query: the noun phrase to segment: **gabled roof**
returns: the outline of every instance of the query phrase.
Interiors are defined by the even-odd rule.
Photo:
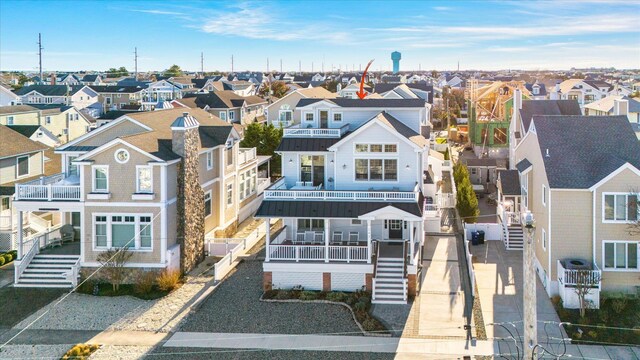
[[[33,91],[35,91],[45,96],[59,96],[72,95],[80,90],[86,86],[84,85],[74,85],[70,86],[66,85],[30,85],[22,88],[16,91],[16,95],[25,95]]]
[[[501,188],[502,195],[521,195],[521,187],[519,179],[519,170],[498,170],[498,177]]]
[[[143,88],[139,86],[131,86],[109,85],[88,85],[91,89],[99,93],[135,93],[139,92],[143,90]]]
[[[264,200],[256,213],[256,217],[286,217],[329,218],[355,218],[390,206],[406,212],[421,218],[422,214],[420,207],[417,202],[409,202],[405,203],[399,202],[377,202],[353,201],[349,202],[333,201],[284,201]]]
[[[30,112],[37,111],[38,109],[30,105],[14,105],[12,106],[0,106],[0,114],[6,115],[18,113]]]
[[[522,100],[522,108],[519,110],[525,132],[528,131],[531,120],[534,115],[582,115],[580,107],[576,100]]]
[[[586,189],[590,187],[626,163],[630,164],[640,170],[640,144],[626,116],[534,116],[532,121],[535,125],[538,141],[550,187],[555,188]],[[571,136],[567,136],[567,129],[571,129]]]
[[[615,100],[627,100],[629,105],[628,112],[633,113],[640,113],[640,102],[634,99],[627,96],[617,95],[610,95],[599,100],[588,104],[584,106],[586,108],[605,112],[609,112],[613,111],[614,105]]]
[[[93,82],[97,80],[97,78],[101,75],[95,74],[85,74],[81,80],[83,82]]]
[[[546,86],[544,83],[540,83],[536,82],[537,83],[525,83],[525,88],[534,96],[545,96],[547,93]],[[538,94],[533,94],[533,89],[536,84],[538,88]]]
[[[200,108],[207,106],[212,109],[222,108],[223,109],[237,108],[242,106],[245,102],[249,105],[253,105],[266,102],[267,101],[257,96],[250,96],[244,97],[237,94],[230,90],[225,90],[204,94],[199,94],[195,96],[195,104]],[[187,97],[186,100],[192,97]]]
[[[428,145],[428,140],[423,136],[419,134],[394,117],[390,114],[385,111],[383,111],[362,125],[363,126],[369,122],[376,120],[386,125],[394,130],[399,134],[403,136],[416,145],[422,148]]]
[[[529,160],[525,158],[516,164],[516,168],[520,174],[521,173],[522,173],[528,169],[532,166],[532,164]]]
[[[306,98],[304,99],[300,99],[296,107],[303,107],[322,101],[326,101],[341,107],[351,107],[374,108],[415,108],[419,107],[421,108],[425,107],[426,102],[422,99],[375,99],[373,98],[357,99],[337,98],[333,99],[312,99]]]
[[[29,138],[39,129],[44,132],[53,137],[57,139],[57,137],[51,133],[44,127],[40,125],[8,125],[9,128]]]
[[[4,125],[0,125],[0,139],[2,139],[2,146],[0,146],[0,158],[15,156],[21,154],[30,153],[48,149],[48,147],[38,142],[32,140],[18,132]]]

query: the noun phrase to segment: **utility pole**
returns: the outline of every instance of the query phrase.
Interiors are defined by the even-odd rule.
[[[523,279],[524,327],[524,359],[534,359],[535,354],[534,350],[538,343],[537,338],[536,279],[534,265],[534,245],[535,223],[532,212],[528,211],[524,215],[523,228],[524,232],[527,236],[524,244]]]
[[[269,59],[267,56],[267,63],[266,61],[267,67],[267,73],[269,73]]]
[[[40,82],[41,84],[44,83],[42,65],[42,50],[43,50],[41,37],[41,33],[39,33],[38,39],[38,44],[39,64],[39,68]]]
[[[280,59],[280,71],[282,74],[283,70],[282,63],[282,59]]]
[[[204,78],[204,61],[203,52],[201,52],[201,73]]]
[[[302,73],[301,66],[301,60],[299,60],[299,73]]]
[[[312,60],[311,69],[312,74],[314,71],[314,64]]]
[[[234,57],[235,56],[231,55],[231,73],[234,73]]]
[[[139,79],[138,78],[138,68],[137,61],[138,57],[137,52],[137,47],[134,47],[134,72],[135,80]]]

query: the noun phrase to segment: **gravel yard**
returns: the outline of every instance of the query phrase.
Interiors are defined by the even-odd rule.
[[[223,282],[209,297],[196,312],[189,316],[181,327],[180,331],[204,332],[307,334],[347,333],[351,335],[359,335],[360,331],[348,310],[342,306],[329,304],[303,303],[268,303],[259,301],[262,292],[262,262],[251,259],[247,259],[236,268],[236,272]]]
[[[287,359],[298,360],[302,359],[309,360],[324,360],[329,359],[352,360],[393,360],[396,354],[390,353],[377,353],[343,352],[311,351],[295,351],[289,350],[267,351],[262,350],[258,351],[252,350],[222,349],[160,347],[154,351],[153,356],[148,358],[163,360],[174,359],[206,360],[210,359],[223,360],[261,360],[268,359],[289,360]]]
[[[12,327],[42,307],[45,306],[65,292],[63,290],[57,289],[35,288],[24,288],[6,287],[0,289],[0,307],[2,310],[2,315],[0,318],[0,329]]]
[[[0,351],[0,359],[7,360],[13,359],[18,360],[32,359],[51,360],[58,360],[72,347],[68,345],[8,345]]]

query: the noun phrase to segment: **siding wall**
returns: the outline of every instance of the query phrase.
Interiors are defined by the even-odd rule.
[[[0,159],[0,184],[12,182],[16,180],[17,170],[16,166],[17,162],[17,157],[11,157],[9,158]],[[29,157],[29,174],[20,178],[23,179],[43,174],[42,168],[43,162],[43,152],[36,152],[28,155]]]

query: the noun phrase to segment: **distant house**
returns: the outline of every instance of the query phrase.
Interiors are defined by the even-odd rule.
[[[0,107],[0,124],[9,126],[22,125],[36,125],[41,126],[56,137],[59,143],[66,143],[90,131],[94,125],[87,116],[76,109],[76,107],[57,104],[46,105],[42,104],[35,104],[33,105],[20,105]]]
[[[90,88],[99,94],[98,99],[103,107],[103,112],[120,109],[128,105],[139,105],[145,93],[145,88],[138,86],[125,86],[103,85],[91,85]]]
[[[265,121],[264,111],[267,101],[255,95],[243,97],[230,90],[226,90],[205,94],[201,94],[191,97],[175,100],[172,103],[190,108],[201,108],[217,116],[222,120],[231,123],[237,123],[245,125],[254,122],[261,122]]]
[[[103,84],[102,77],[98,74],[87,74],[83,76],[83,77],[80,81],[82,84],[87,85],[101,85]]]
[[[20,89],[16,91],[16,95],[20,96],[19,104],[26,104],[30,105],[37,104],[60,104],[73,106],[80,110],[84,110],[94,117],[99,116],[103,110],[98,98],[99,94],[88,86],[84,85],[71,86],[69,85],[31,85]]]
[[[315,87],[313,88],[299,89],[291,92],[281,98],[276,100],[265,108],[265,115],[269,124],[272,124],[278,127],[286,127],[300,123],[299,113],[294,112],[299,100],[305,98],[332,98],[337,95],[321,87]]]
[[[533,100],[542,100],[547,99],[548,96],[545,84],[544,83],[540,83],[537,81],[534,83],[525,83],[525,87],[529,92],[532,99]]]
[[[463,88],[464,86],[464,80],[460,75],[452,74],[454,75],[444,74],[438,78],[437,86],[441,88],[447,86],[451,87],[452,88]]]
[[[621,95],[611,95],[602,99],[586,105],[584,106],[585,115],[603,116],[612,115],[626,115],[630,123],[638,138],[640,139],[640,101]]]
[[[39,142],[52,148],[61,144],[59,138],[52,133],[43,126],[41,125],[12,125],[7,127],[11,129],[34,141]]]
[[[433,102],[433,85],[427,85],[426,82],[419,82],[417,83],[396,84],[384,83],[377,83],[372,92],[380,94],[384,98],[420,98],[432,104]]]
[[[5,106],[17,105],[20,100],[20,97],[9,89],[1,85],[0,86],[0,107]]]
[[[581,108],[588,104],[606,97],[613,88],[611,84],[601,81],[577,79],[568,79],[559,84],[561,99],[578,101]]]
[[[360,97],[356,94],[360,91],[360,83],[351,83],[343,88],[342,88],[337,91],[338,97],[353,99],[357,99]],[[367,96],[372,93],[372,89],[369,85],[364,85],[363,90]]]

